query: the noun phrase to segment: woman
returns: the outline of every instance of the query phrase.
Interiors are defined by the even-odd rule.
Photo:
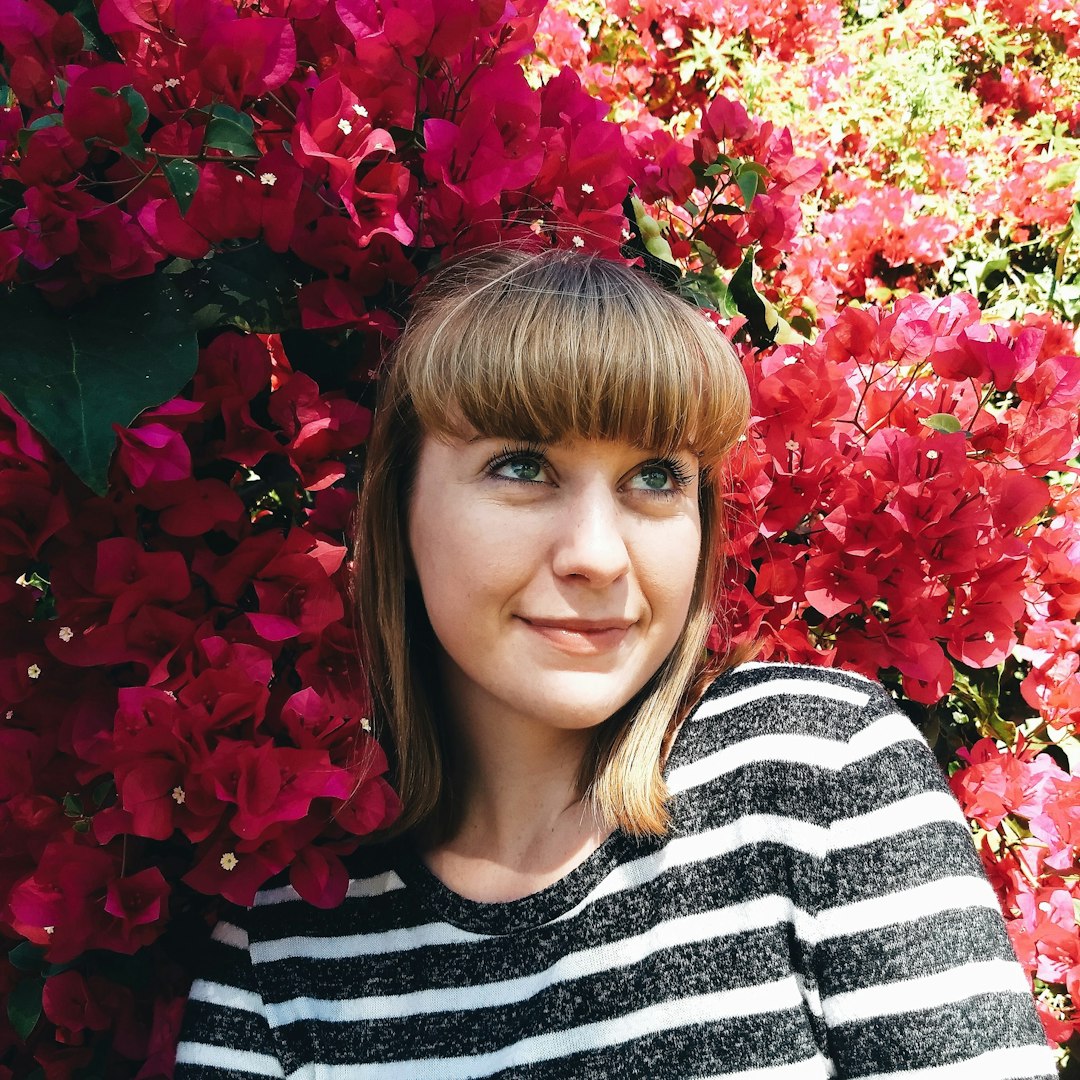
[[[396,349],[373,432],[358,527],[358,602],[376,718],[405,808],[393,834],[357,853],[347,900],[334,911],[315,910],[277,883],[215,929],[212,968],[193,987],[178,1058],[177,1080],[237,1078],[678,1077],[1050,1077],[1054,1065],[965,824],[926,745],[878,684],[848,672],[705,657],[704,643],[718,605],[719,479],[724,457],[747,423],[747,386],[729,345],[700,314],[632,268],[577,254],[499,251],[465,257],[426,288]]]

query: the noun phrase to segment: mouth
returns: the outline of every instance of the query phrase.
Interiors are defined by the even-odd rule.
[[[561,651],[576,655],[594,655],[609,651],[619,646],[626,637],[635,620],[616,618],[595,620],[573,619],[532,619],[518,616],[527,628],[550,644]]]

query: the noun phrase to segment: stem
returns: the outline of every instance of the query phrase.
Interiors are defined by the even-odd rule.
[[[294,121],[296,120],[296,113],[291,109],[273,92],[268,91],[267,96],[272,100]]]
[[[128,191],[112,202],[107,205],[115,206],[128,199],[132,195],[152,177],[160,166],[160,159],[155,164],[140,177]]]

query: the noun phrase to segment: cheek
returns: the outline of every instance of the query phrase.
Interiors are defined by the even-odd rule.
[[[409,523],[408,536],[411,555],[429,618],[440,639],[460,625],[468,623],[470,614],[497,603],[501,590],[508,588],[507,579],[513,564],[506,544],[497,540],[502,531],[492,527],[482,508],[474,505],[467,508],[437,496],[414,504]]]
[[[648,561],[647,580],[642,580],[643,587],[650,598],[654,616],[680,629],[686,620],[698,575],[699,554],[701,547],[701,534],[699,524],[689,518],[676,529],[672,529],[662,542],[652,545]]]

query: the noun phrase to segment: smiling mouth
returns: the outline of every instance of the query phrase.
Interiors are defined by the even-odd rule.
[[[594,655],[612,650],[622,643],[634,622],[628,620],[561,620],[557,621],[533,620],[519,617],[530,630],[561,651],[576,655]]]

